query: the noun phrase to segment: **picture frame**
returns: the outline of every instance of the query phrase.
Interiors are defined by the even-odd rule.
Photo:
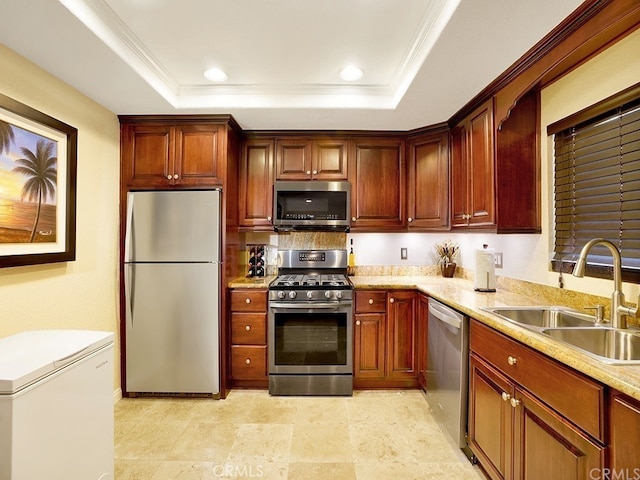
[[[67,124],[0,93],[0,267],[8,267],[74,261],[76,254],[76,193],[77,171],[77,129]]]

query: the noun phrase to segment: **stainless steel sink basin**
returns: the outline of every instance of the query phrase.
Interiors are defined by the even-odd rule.
[[[560,327],[595,327],[595,317],[570,310],[557,307],[495,307],[482,309],[499,316],[508,321],[528,327],[533,327],[537,330],[541,328]]]
[[[625,330],[603,327],[601,328],[555,328],[543,329],[542,332],[554,339],[581,350],[599,360],[606,363],[623,365],[632,364],[640,364],[640,330]]]

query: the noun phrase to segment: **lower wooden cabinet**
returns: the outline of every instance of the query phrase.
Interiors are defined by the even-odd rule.
[[[230,370],[231,387],[267,388],[268,384],[267,357],[267,290],[258,289],[240,289],[231,291],[230,329],[231,333],[230,360]]]
[[[553,361],[538,353],[472,320],[470,334],[469,440],[470,447],[491,479],[589,479],[593,472],[602,473],[605,466],[604,432],[593,427],[602,425],[604,416],[604,387],[593,381],[555,362],[552,373],[542,361]],[[559,412],[565,403],[571,403],[576,413],[571,417],[581,420],[577,423]],[[493,357],[505,357],[505,364],[499,366],[486,358]],[[547,381],[550,374],[561,388]],[[552,404],[559,404],[558,409],[552,408]]]
[[[417,388],[417,333],[416,292],[412,290],[387,291],[383,290],[357,290],[355,294],[354,335],[354,387],[359,388]]]
[[[640,401],[631,398],[617,391],[611,391],[610,396],[609,410],[610,418],[609,430],[610,448],[610,478],[632,479],[640,478]]]

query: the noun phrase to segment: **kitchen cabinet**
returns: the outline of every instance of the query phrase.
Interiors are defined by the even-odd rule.
[[[630,478],[636,478],[640,476],[640,454],[638,450],[640,443],[640,402],[625,395],[613,389],[610,394],[609,411],[610,422],[609,427],[610,451],[609,455],[612,478],[625,478],[625,474]]]
[[[334,136],[323,138],[307,138],[303,137],[281,138],[276,139],[276,180],[347,180],[347,164],[348,142],[346,138]]]
[[[449,135],[448,130],[438,132],[428,133],[410,137],[407,143],[408,149],[408,163],[407,224],[409,230],[447,230],[449,226]]]
[[[596,382],[527,347],[473,320],[470,327],[469,417],[468,422],[470,448],[491,479],[520,479],[539,478],[564,479],[589,478],[589,472],[600,471],[605,467],[604,387]]]
[[[124,186],[150,188],[219,186],[223,184],[224,164],[226,157],[225,126],[221,123],[192,123],[174,124],[149,121],[134,121],[130,123],[125,121],[121,125],[121,144],[122,180]]]
[[[264,230],[273,230],[272,214],[273,210],[274,147],[274,140],[270,138],[253,138],[243,141],[240,169],[239,174],[239,196],[238,200],[239,216],[239,225],[241,229],[247,229],[255,231]]]
[[[355,290],[354,365],[354,387],[359,388],[395,388],[400,387],[413,388],[417,387],[417,363],[416,341],[417,333],[416,310],[416,293],[412,290],[387,291],[383,290]]]
[[[486,227],[495,225],[494,152],[493,119],[493,109],[491,99],[474,111],[451,130],[451,221],[452,227]]]
[[[349,158],[349,179],[351,183],[351,209],[352,219],[351,230],[356,231],[393,231],[404,230],[406,226],[405,218],[406,202],[406,171],[404,150],[405,143],[403,138],[356,138],[351,140]]]
[[[230,370],[231,387],[267,388],[268,384],[267,361],[267,290],[259,289],[239,289],[230,291],[230,330],[231,334],[230,351]]]
[[[417,306],[416,319],[417,323],[416,346],[416,365],[418,382],[421,388],[426,391],[427,387],[428,331],[428,303],[429,297],[425,294],[417,292]]]

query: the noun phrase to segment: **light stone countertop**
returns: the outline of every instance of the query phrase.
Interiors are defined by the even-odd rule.
[[[533,288],[530,296],[512,292],[498,288],[496,293],[476,292],[472,281],[462,278],[445,278],[438,276],[357,276],[349,277],[357,289],[416,289],[489,326],[500,332],[533,348],[590,377],[631,396],[640,401],[640,365],[622,366],[613,366],[602,363],[584,354],[550,338],[545,335],[509,322],[481,309],[482,308],[508,306],[542,306],[551,304],[540,300]],[[257,281],[253,279],[237,279],[229,283],[229,288],[266,288],[273,277]],[[555,303],[558,307],[563,305]]]

